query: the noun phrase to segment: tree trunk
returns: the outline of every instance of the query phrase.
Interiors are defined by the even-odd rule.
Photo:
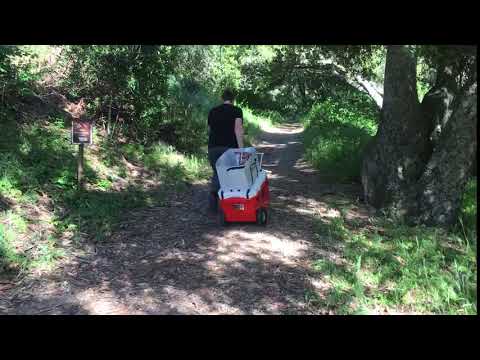
[[[411,204],[408,195],[408,190],[420,177],[431,152],[431,146],[428,139],[431,126],[422,115],[416,88],[416,60],[410,49],[405,46],[388,46],[385,73],[383,106],[378,131],[372,142],[365,152],[362,168],[362,182],[364,189],[365,200],[377,208],[389,207],[400,216],[406,215]]]
[[[378,131],[371,144],[367,147],[362,166],[362,182],[366,201],[378,208],[387,209],[414,224],[421,223],[434,226],[449,226],[456,222],[464,189],[474,166],[477,144],[476,130],[477,122],[477,102],[476,67],[469,71],[470,81],[460,91],[451,70],[446,64],[441,64],[435,86],[427,94],[420,106],[416,92],[415,60],[406,47],[400,46],[390,46],[387,51],[384,102]]]
[[[451,225],[456,221],[464,189],[468,180],[477,149],[477,87],[476,82],[466,90],[466,92],[457,99],[453,113],[443,129],[433,154],[418,184],[419,200],[418,205],[420,210],[416,221],[429,225]]]

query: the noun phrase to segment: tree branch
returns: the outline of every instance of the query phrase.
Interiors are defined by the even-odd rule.
[[[328,60],[323,60],[325,61],[320,62],[320,65],[302,65],[298,64],[293,66],[294,69],[311,70],[315,70],[319,71],[325,69],[329,64],[333,69],[333,73],[340,76],[344,78],[347,83],[354,87],[358,90],[363,92],[370,96],[375,102],[380,110],[383,104],[383,95],[380,91],[376,89],[374,83],[364,79],[359,75],[357,75],[353,78],[350,77],[348,73],[343,67]]]

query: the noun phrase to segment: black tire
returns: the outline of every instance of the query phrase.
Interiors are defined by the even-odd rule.
[[[218,205],[219,200],[217,194],[213,192],[210,192],[209,197],[209,212],[213,213],[214,214],[218,212],[219,204]]]
[[[265,208],[261,208],[257,210],[257,224],[262,226],[266,226],[268,221],[268,213],[266,209]]]
[[[220,209],[218,210],[218,214],[219,224],[222,226],[227,226],[228,224],[228,223],[225,218],[225,215],[222,209]]]

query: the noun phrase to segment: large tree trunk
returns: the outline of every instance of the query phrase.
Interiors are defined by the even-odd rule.
[[[422,115],[416,88],[416,60],[410,49],[405,46],[388,46],[385,72],[383,105],[378,132],[366,152],[362,166],[362,181],[366,201],[376,207],[381,208],[389,207],[401,216],[406,215],[410,206],[408,194],[408,190],[420,177],[431,152],[431,147],[428,136],[432,127]]]
[[[443,128],[432,156],[418,184],[419,199],[418,204],[419,213],[416,221],[429,225],[452,225],[456,220],[461,203],[461,199],[465,185],[468,180],[477,149],[477,86],[476,81],[465,93],[459,96],[455,102],[454,111]]]
[[[384,103],[378,132],[366,151],[362,167],[362,180],[366,201],[378,208],[388,209],[414,223],[441,226],[453,225],[457,218],[465,185],[471,173],[476,154],[477,140],[476,136],[477,108],[476,65],[470,75],[470,82],[459,90],[454,76],[447,65],[443,64],[439,67],[436,84],[426,95],[420,106],[417,99],[414,58],[404,46],[390,46],[387,51]]]

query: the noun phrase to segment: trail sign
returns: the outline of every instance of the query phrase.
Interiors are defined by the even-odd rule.
[[[72,124],[71,138],[72,144],[92,144],[93,125],[90,121],[78,119],[73,119]]]
[[[83,180],[84,158],[84,144],[92,144],[93,138],[93,126],[92,122],[78,118],[73,118],[72,122],[71,137],[72,144],[78,144],[79,146],[78,158],[77,173],[78,188],[81,190],[83,189]]]

